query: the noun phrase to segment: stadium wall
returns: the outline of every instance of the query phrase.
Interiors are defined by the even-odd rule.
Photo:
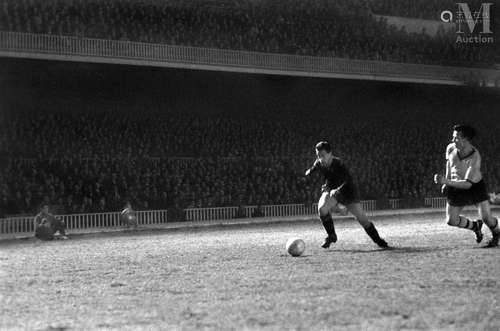
[[[307,56],[203,48],[123,41],[13,32],[0,32],[0,56],[7,57],[70,61],[121,64],[206,70],[315,77],[355,79],[454,85],[465,85],[473,81],[484,86],[500,86],[500,70],[416,64]]]

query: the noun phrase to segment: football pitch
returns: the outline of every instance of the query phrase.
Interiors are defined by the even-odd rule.
[[[350,220],[336,222],[339,241],[328,250],[320,248],[324,235],[320,222],[310,222],[209,228],[172,231],[74,237],[67,241],[42,242],[31,239],[0,244],[0,330],[7,330],[499,330],[500,323],[500,249],[483,249],[475,243],[473,232],[447,226],[441,216],[415,216],[374,220],[381,234],[395,249],[381,250],[371,242],[358,223]],[[305,255],[296,258],[289,256],[284,249],[287,238],[302,237],[307,245]],[[490,231],[484,227],[485,243],[490,239]]]

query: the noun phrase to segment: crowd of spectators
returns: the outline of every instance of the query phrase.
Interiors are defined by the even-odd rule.
[[[440,0],[410,1],[414,5],[404,6],[408,1],[376,0],[297,0],[265,1],[251,0],[229,1],[186,1],[170,0],[166,1],[152,0],[145,1],[29,0],[2,0],[0,11],[0,30],[12,31],[167,44],[318,56],[328,56],[402,62],[453,65],[492,65],[495,60],[497,45],[476,45],[456,43],[454,31],[442,31],[435,38],[423,33],[410,33],[387,24],[385,20],[373,17],[372,12],[411,16],[416,15],[431,16],[435,19],[435,10],[443,10]]]
[[[336,154],[346,161],[356,176],[362,199],[399,198],[422,198],[440,195],[432,180],[432,174],[444,169],[444,150],[449,138],[451,120],[430,114],[419,114],[418,118],[386,109],[381,114],[339,112],[322,115],[305,112],[282,116],[263,112],[259,115],[243,116],[191,114],[187,117],[143,111],[126,114],[103,112],[84,113],[74,112],[15,112],[0,118],[0,150],[2,157],[0,172],[0,207],[4,214],[32,213],[41,204],[57,205],[63,213],[100,212],[120,209],[125,201],[131,201],[136,209],[161,209],[173,206],[182,208],[314,202],[318,197],[321,177],[304,180],[303,173],[315,159],[313,147],[317,139],[326,138],[332,142]],[[484,122],[477,125],[483,140],[478,140],[483,154],[483,168],[491,188],[500,187],[500,173],[491,170],[498,164],[500,142],[494,132],[496,124]]]
[[[443,11],[448,10],[455,14],[457,13],[458,9],[456,0],[401,0],[397,1],[385,0],[369,0],[369,7],[374,13],[386,15],[433,20],[440,20],[441,14]],[[470,10],[474,12],[480,9],[482,4],[488,2],[483,0],[467,0],[469,1],[462,1],[468,5]]]
[[[499,113],[495,111],[500,101],[495,89],[440,86],[239,74],[41,61],[3,60],[0,64],[0,88],[3,92],[0,101],[0,213],[4,215],[35,213],[41,204],[49,204],[54,213],[74,213],[96,211],[119,211],[128,200],[135,209],[150,209],[303,203],[316,202],[319,195],[320,175],[304,181],[304,172],[315,160],[314,146],[317,141],[327,138],[334,147],[334,153],[345,160],[356,178],[362,199],[404,198],[419,199],[440,195],[439,190],[432,182],[432,175],[444,169],[444,150],[451,136],[450,127],[458,122],[470,123],[478,129],[477,145],[483,156],[482,168],[491,192],[500,190],[499,158],[500,154]]]

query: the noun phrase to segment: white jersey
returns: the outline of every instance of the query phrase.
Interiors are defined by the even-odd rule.
[[[466,180],[472,183],[476,183],[482,180],[482,174],[480,169],[481,165],[481,158],[480,154],[476,148],[472,147],[472,151],[466,155],[460,155],[454,143],[448,145],[446,150],[447,168],[447,175],[450,179],[455,180]]]

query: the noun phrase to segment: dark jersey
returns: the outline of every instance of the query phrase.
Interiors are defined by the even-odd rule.
[[[353,179],[346,165],[337,157],[333,157],[331,164],[327,167],[322,166],[319,160],[316,160],[311,168],[310,167],[311,172],[318,171],[324,176],[325,180],[323,187],[331,190],[337,188],[344,183],[348,185],[353,185]]]
[[[330,192],[331,190],[339,188],[339,186],[344,185],[336,192],[335,197],[339,203],[346,205],[359,202],[358,193],[351,175],[346,165],[338,158],[334,157],[330,165],[327,167],[322,166],[319,160],[316,160],[312,167],[310,169],[311,172],[318,171],[322,173],[325,179],[325,183],[323,184],[321,189],[322,193]]]

